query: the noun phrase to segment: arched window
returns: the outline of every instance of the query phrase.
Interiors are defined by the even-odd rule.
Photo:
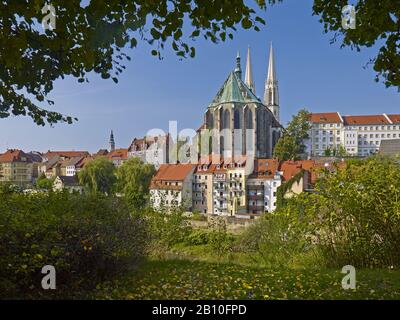
[[[221,113],[223,114],[222,123],[222,129],[230,129],[230,112],[229,110],[225,110]]]
[[[238,108],[237,107],[234,111],[234,129],[240,129],[241,127],[241,110]]]
[[[214,118],[213,114],[211,110],[208,110],[206,113],[206,125],[207,129],[211,129],[214,128]]]
[[[246,108],[245,115],[246,130],[247,129],[253,129],[253,113],[251,109],[250,108]]]

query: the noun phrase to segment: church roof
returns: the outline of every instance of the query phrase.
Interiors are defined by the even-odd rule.
[[[231,72],[227,79],[219,91],[210,105],[210,107],[214,107],[220,104],[225,103],[237,102],[242,103],[262,103],[252,92],[248,87],[238,76],[235,72]]]

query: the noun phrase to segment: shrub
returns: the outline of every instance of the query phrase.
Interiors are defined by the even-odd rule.
[[[175,207],[168,210],[163,209],[159,210],[155,210],[148,208],[144,211],[144,215],[149,226],[149,230],[151,250],[152,253],[158,256],[162,256],[177,243],[184,242],[190,233],[191,229],[186,215],[185,214],[183,208]]]
[[[78,296],[81,292],[114,275],[135,265],[145,253],[147,240],[146,224],[143,218],[135,215],[130,215],[124,203],[118,199],[97,195],[88,195],[70,194],[66,192],[28,195],[0,191],[0,298],[69,298]],[[56,270],[57,290],[42,290],[41,285],[41,270],[44,265],[53,265]]]

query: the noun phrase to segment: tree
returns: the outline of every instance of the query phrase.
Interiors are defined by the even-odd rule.
[[[40,177],[36,180],[36,187],[39,189],[44,189],[48,190],[52,189],[54,181],[54,178],[50,179],[47,178],[43,172]]]
[[[349,2],[341,0],[314,0],[313,11],[313,15],[320,15],[320,22],[323,23],[325,33],[331,31],[335,33],[331,43],[336,42],[339,37],[342,37],[342,43],[341,47],[349,47],[358,51],[363,47],[370,47],[376,45],[380,46],[377,56],[370,61],[377,73],[375,81],[383,80],[387,87],[394,86],[400,87],[400,13],[399,9],[400,5],[399,1],[387,0],[363,0],[351,1],[355,4],[356,14],[356,25],[354,29],[345,29],[342,25],[342,9]]]
[[[88,189],[91,193],[101,193],[110,194],[113,189],[116,180],[115,173],[115,168],[113,164],[104,157],[100,157],[86,164],[82,170],[78,174],[79,182]]]
[[[296,160],[300,159],[305,150],[304,140],[308,138],[308,131],[310,130],[311,126],[309,122],[309,117],[310,115],[308,111],[302,108],[297,114],[293,116],[291,121],[289,122],[288,126],[276,145],[274,151],[274,156],[280,160]]]
[[[123,194],[130,207],[134,209],[141,209],[148,203],[149,197],[149,189],[151,180],[155,173],[155,169],[153,165],[149,164],[146,164],[138,158],[133,157],[122,164],[116,171],[117,183],[117,190]]]
[[[233,32],[240,26],[245,29],[261,30],[259,26],[265,24],[264,20],[255,14],[255,10],[245,4],[243,0],[219,1],[190,0],[180,1],[171,0],[149,1],[142,0],[122,1],[101,1],[91,0],[84,4],[80,1],[60,0],[50,2],[56,13],[56,22],[55,29],[45,29],[39,24],[50,15],[46,0],[28,1],[0,1],[0,79],[0,118],[6,118],[12,115],[30,116],[37,125],[53,124],[59,122],[73,123],[74,118],[53,111],[47,110],[37,105],[46,102],[51,106],[54,102],[46,98],[52,90],[55,80],[71,76],[82,82],[88,81],[87,74],[91,72],[100,74],[102,78],[118,82],[118,76],[125,69],[124,61],[131,60],[124,49],[136,47],[141,42],[148,43],[151,47],[151,54],[161,59],[161,53],[167,43],[180,58],[195,56],[195,47],[188,44],[189,39],[194,40],[201,36],[215,43],[233,38]],[[265,0],[257,0],[258,6],[265,8]],[[42,14],[42,7],[46,12]]]

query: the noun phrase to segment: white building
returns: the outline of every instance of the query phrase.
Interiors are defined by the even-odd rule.
[[[265,212],[272,212],[276,209],[277,193],[277,189],[282,183],[282,173],[278,171],[279,163],[277,159],[257,159],[255,163],[254,171],[247,181],[247,190],[248,212],[257,214],[261,214]]]
[[[309,138],[306,142],[307,152],[310,156],[322,156],[326,154],[325,150],[330,149],[331,151],[343,148],[350,155],[364,157],[378,152],[382,141],[400,138],[400,115],[386,115],[388,114],[376,115],[342,116],[337,112],[333,113],[315,113],[311,114],[310,120],[312,127],[309,133]]]
[[[167,133],[167,135],[151,136],[146,136],[143,138],[134,138],[134,139],[128,149],[128,157],[136,157],[140,158],[143,162],[147,163],[152,164],[158,169],[161,164],[165,164],[169,163],[170,143],[171,145],[170,137]]]
[[[154,208],[167,207],[165,208],[180,207],[184,207],[187,211],[192,211],[192,193],[193,173],[197,165],[189,164],[162,164],[154,177],[153,177],[150,188],[150,194],[151,202]]]

